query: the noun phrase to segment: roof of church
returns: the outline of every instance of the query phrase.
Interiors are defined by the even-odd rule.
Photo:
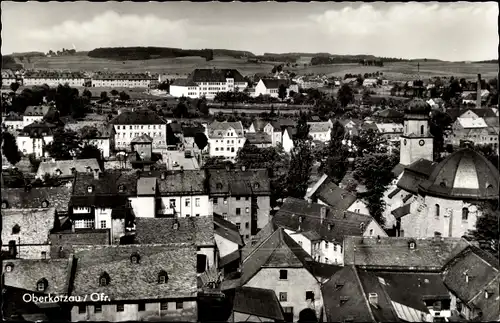
[[[425,101],[421,99],[416,98],[409,102],[409,103],[405,110],[405,114],[426,114],[428,115],[431,111],[431,106]]]
[[[425,194],[454,199],[474,199],[479,200],[494,199],[498,198],[500,174],[493,164],[485,157],[481,154],[469,148],[465,148],[455,152],[435,166],[427,181],[423,182],[419,187]]]

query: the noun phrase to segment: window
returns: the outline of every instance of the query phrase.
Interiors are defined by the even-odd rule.
[[[185,200],[185,205],[186,207],[190,207],[190,202],[191,202],[189,198]]]
[[[325,263],[329,264],[327,263],[329,263],[329,259],[325,257]]]
[[[190,217],[190,214],[186,214],[186,217]]]
[[[15,224],[12,229],[12,234],[19,234],[20,230],[20,226],[17,224]]]
[[[42,259],[46,259],[47,257],[47,255],[45,251],[41,252],[41,257]]]
[[[106,229],[106,221],[105,220],[101,220],[100,223],[101,230],[102,229]]]
[[[223,218],[223,219],[227,220],[227,213],[225,212],[222,214]]]
[[[249,222],[246,222],[245,224],[245,228],[248,229],[249,227]]]
[[[195,201],[195,205],[196,207],[200,207],[200,198],[196,198]]]
[[[176,309],[183,309],[183,302],[181,301],[177,301],[176,304]]]
[[[435,216],[438,217],[440,216],[440,208],[439,204],[435,204]]]
[[[249,213],[250,212],[249,207],[246,207],[245,210],[246,213]]]
[[[325,249],[328,249],[329,245],[327,241],[325,241]]]
[[[298,241],[298,243],[301,247],[303,243],[302,241]]]
[[[249,239],[249,235],[247,235],[249,234],[245,235],[245,239]]]
[[[196,217],[199,217],[200,215],[201,214],[196,214]]]
[[[284,316],[285,322],[293,322],[293,307],[283,307]]]
[[[306,291],[306,301],[309,300],[314,301],[314,292],[310,291]]]
[[[279,279],[282,280],[287,280],[288,275],[286,274],[288,274],[287,270],[280,270],[279,273]]]
[[[100,305],[95,305],[94,308],[94,313],[101,313],[102,311],[102,306]]]
[[[236,208],[236,215],[241,215],[241,208]]]
[[[197,273],[203,273],[206,271],[207,265],[207,256],[203,254],[198,254],[197,257]]]
[[[241,227],[240,223],[236,223],[237,229],[240,230],[240,225]]]
[[[145,304],[144,302],[140,302],[139,304],[138,302],[138,310],[139,312],[144,311],[145,311]]]
[[[245,200],[248,201],[249,201],[249,197],[245,197]]]
[[[373,234],[373,229],[370,229],[370,233],[369,233],[371,237]]]
[[[78,308],[78,312],[79,314],[83,314],[86,313],[86,306],[84,305],[79,305]]]
[[[279,300],[282,302],[286,302],[287,300],[287,293],[285,292],[280,292],[279,295]]]
[[[338,251],[337,250],[337,245],[334,244],[333,247],[334,252]]]
[[[227,197],[224,197],[223,199],[223,203],[226,204],[227,204]]]
[[[37,283],[37,290],[42,292],[45,291],[45,283],[42,281],[41,281]]]
[[[241,198],[240,197],[236,197],[236,201],[240,201]]]
[[[463,221],[467,221],[468,219],[469,212],[468,208],[463,208],[462,211],[462,219]]]
[[[214,205],[218,205],[218,198],[213,198],[212,201]]]
[[[175,199],[170,199],[169,203],[170,207],[170,208],[174,208],[176,206]]]
[[[123,312],[124,310],[124,304],[117,304],[116,307],[116,311],[119,312]]]

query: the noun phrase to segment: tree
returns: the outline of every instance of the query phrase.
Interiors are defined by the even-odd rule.
[[[2,150],[3,154],[11,165],[16,165],[21,159],[21,155],[18,149],[17,145],[16,140],[12,134],[8,132],[4,131],[2,131],[0,135],[1,135],[2,139]]]
[[[119,94],[119,93],[116,89],[112,89],[110,92],[110,94],[114,97],[118,96]]]
[[[89,100],[89,102],[92,96],[92,93],[87,89],[85,89],[82,93],[82,97],[83,97]]]
[[[100,149],[93,145],[87,144],[85,144],[81,149],[78,154],[77,159],[96,159],[100,162],[102,159],[102,153]]]
[[[440,158],[442,152],[444,152],[444,135],[447,130],[452,126],[453,121],[449,115],[438,110],[434,110],[431,115],[429,124],[429,128],[430,132],[433,137],[434,153],[434,159],[436,160]]]
[[[364,89],[363,91],[362,98],[363,102],[369,102],[369,101],[371,98],[371,94],[369,90],[368,89]]]
[[[197,103],[197,110],[201,113],[206,116],[209,115],[209,107],[208,107],[206,98],[204,96],[198,100]]]
[[[372,129],[365,130],[360,130],[358,135],[352,137],[352,145],[356,148],[356,154],[358,157],[362,157],[366,154],[385,153],[387,152],[387,148],[386,148],[388,144],[386,139],[378,132]]]
[[[347,172],[348,164],[347,158],[349,153],[347,148],[342,141],[345,139],[345,127],[337,120],[332,127],[330,140],[323,156],[320,156],[321,162],[319,170],[328,175],[333,182],[337,184],[341,181]]]
[[[58,129],[54,132],[53,141],[49,143],[46,147],[46,151],[49,155],[57,160],[67,160],[71,159],[75,156],[78,156],[82,147],[82,142],[78,136],[76,132],[69,130]]]
[[[207,49],[206,52],[206,57],[205,55],[206,61],[210,61],[214,59],[214,51],[211,49]]]
[[[130,99],[130,95],[124,91],[121,91],[119,94],[119,96],[120,100],[125,101],[129,100]]]
[[[345,107],[350,103],[354,101],[354,96],[352,88],[349,85],[346,84],[342,85],[337,94],[337,97],[343,108],[344,107]]]
[[[10,89],[15,93],[16,93],[20,86],[19,84],[20,83],[14,82],[10,84]]]
[[[367,202],[367,206],[371,215],[379,224],[383,225],[384,223],[383,212],[385,208],[385,203],[383,198],[388,186],[394,178],[392,170],[398,162],[394,155],[380,154],[371,154],[357,159],[355,163],[355,169],[353,177],[366,187],[367,191],[358,195]]]
[[[214,157],[208,157],[204,159],[203,167],[201,168],[225,168],[227,164],[228,165],[232,164],[232,162],[228,161],[226,161],[224,157],[216,156]]]
[[[287,96],[287,89],[285,85],[283,84],[281,84],[278,89],[278,97],[282,100],[284,100]]]
[[[100,97],[102,101],[106,101],[109,100],[108,95],[106,91],[102,91],[104,92],[101,92]]]
[[[177,105],[172,111],[172,112],[176,118],[188,117],[188,110],[186,105],[184,102],[180,101]]]
[[[500,246],[499,244],[500,230],[499,226],[500,212],[498,208],[497,202],[484,202],[477,204],[478,211],[482,213],[478,218],[476,222],[475,228],[469,232],[470,237],[479,242],[480,248],[490,251],[495,248],[497,251]]]
[[[205,134],[203,133],[196,133],[194,137],[194,141],[197,146],[200,150],[203,150],[208,144],[208,140]]]
[[[290,165],[286,180],[286,188],[287,196],[298,198],[303,198],[307,191],[309,178],[310,176],[314,160],[312,153],[311,142],[309,135],[309,126],[307,123],[306,115],[302,115],[298,122],[296,135],[294,137],[294,147],[291,152]]]

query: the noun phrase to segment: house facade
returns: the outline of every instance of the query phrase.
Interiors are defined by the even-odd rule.
[[[39,123],[35,122],[23,128],[23,129],[18,135],[16,139],[17,145],[19,150],[25,155],[34,154],[38,158],[44,157],[46,154],[45,147],[53,141],[53,132],[54,126],[47,123]]]
[[[241,121],[235,122],[226,122],[228,121],[221,122],[215,121],[209,125],[207,129],[207,135],[209,143],[209,154],[213,157],[222,157],[235,162],[238,151],[244,146],[246,139],[244,135],[243,126]]]
[[[35,71],[31,72],[26,72],[23,76],[23,82],[25,86],[40,86],[46,84],[51,87],[56,87],[59,85],[63,85],[67,84],[72,87],[80,87],[85,86],[85,77],[82,73],[78,72],[65,72],[43,71]]]
[[[298,94],[298,86],[290,84],[290,81],[285,79],[260,79],[255,88],[254,96],[267,95],[275,98],[279,98],[279,89],[282,85],[286,89],[285,94],[285,98],[289,96],[290,91],[294,91]]]
[[[150,87],[151,83],[158,79],[148,74],[115,73],[114,74],[104,73],[99,73],[93,75],[91,80],[92,84],[92,87],[109,87],[142,88],[146,88]]]
[[[189,82],[198,85],[200,97],[204,96],[208,99],[213,99],[218,92],[229,92],[238,91],[242,92],[248,85],[241,73],[234,69],[217,69],[195,69],[188,78]]]
[[[175,79],[170,85],[169,94],[175,97],[198,98],[200,97],[200,87],[195,83],[188,79]]]

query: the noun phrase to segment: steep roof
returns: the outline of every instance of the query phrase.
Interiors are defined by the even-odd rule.
[[[309,126],[309,133],[317,133],[328,132],[328,131],[330,128],[330,123],[328,122],[307,122],[307,123]]]
[[[44,278],[47,282],[47,288],[44,293],[47,294],[68,294],[70,279],[70,274],[72,267],[72,259],[49,259],[45,260],[19,259],[9,259],[2,262],[4,269],[7,264],[12,265],[12,271],[3,270],[3,274],[5,279],[5,286],[17,288],[38,293],[37,283]]]
[[[364,230],[373,219],[371,216],[331,208],[317,203],[309,203],[306,201],[294,198],[286,198],[282,206],[273,217],[274,223],[280,227],[297,232],[316,232],[322,240],[331,241],[342,242],[345,236],[358,235],[362,235]],[[326,211],[326,215],[322,224],[320,214],[323,207]]]
[[[53,108],[50,106],[42,105],[44,106],[28,106],[25,111],[24,114],[24,116],[44,116]]]
[[[69,230],[63,231],[58,231],[55,233],[50,234],[49,238],[51,245],[50,258],[54,259],[61,258],[68,258],[73,252],[73,245],[107,245],[111,244],[110,229],[80,229],[76,231]],[[63,248],[61,253],[60,247]]]
[[[485,157],[474,150],[466,148],[457,151],[447,157],[434,168],[428,180],[422,183],[419,187],[427,194],[446,198],[457,199],[474,199],[481,200],[498,198],[500,174],[494,165]]]
[[[358,266],[372,269],[387,270],[407,269],[411,268],[415,270],[426,271],[440,272],[445,264],[468,246],[470,245],[466,240],[459,238],[432,238],[418,239],[403,237],[359,237],[351,236],[344,239],[344,263],[347,265],[354,264]],[[409,246],[411,242],[415,242],[416,248],[412,250]]]
[[[235,294],[233,302],[233,311],[275,320],[284,321],[283,312],[281,306],[275,293],[274,290],[249,287],[239,287],[235,289]]]
[[[148,111],[127,111],[122,113],[109,122],[114,125],[134,125],[132,124],[141,125],[163,125],[167,123],[164,120],[154,112]]]
[[[235,135],[240,138],[244,136],[243,131],[243,126],[241,122],[241,121],[234,122],[230,122],[224,121],[225,122],[213,121],[208,127],[208,136],[211,138],[221,138],[225,137],[225,131],[229,130],[230,129],[234,129],[235,131]]]
[[[273,233],[244,260],[242,268],[241,281],[241,285],[246,284],[263,267],[282,268],[305,268],[312,271],[308,262],[312,262],[312,259],[302,247],[298,244],[280,228]]]
[[[190,79],[186,78],[187,79],[177,79],[173,80],[173,82],[169,85],[174,86],[193,87],[197,87],[198,85]]]
[[[37,177],[43,177],[45,173],[53,176],[66,177],[74,177],[74,171],[83,173],[86,172],[92,172],[97,169],[98,170],[102,170],[96,158],[91,158],[89,159],[82,159],[62,160],[41,162],[38,169],[37,173]],[[60,175],[58,175],[58,170],[60,171]]]
[[[267,169],[257,169],[245,170],[245,171],[237,169],[208,169],[209,194],[214,196],[221,195],[219,196],[228,195],[239,196],[262,195],[270,195],[270,181]]]
[[[258,247],[269,237],[277,230],[277,226],[275,225],[273,221],[269,221],[260,231],[258,231],[256,235],[252,237],[252,240],[244,246],[241,250],[242,255],[242,259],[244,260]]]
[[[143,134],[141,135],[136,137],[131,140],[131,144],[136,143],[140,144],[147,143],[152,143],[153,141],[153,139],[147,134]]]
[[[249,144],[270,144],[272,143],[272,139],[270,135],[264,132],[257,132],[253,133],[247,132],[245,135],[246,139]]]
[[[213,220],[215,228],[215,234],[216,234],[222,237],[239,245],[240,246],[244,246],[244,244],[238,228],[235,224],[222,218],[220,215],[214,214],[213,216]]]
[[[397,187],[409,192],[416,194],[418,194],[419,189],[419,185],[427,180],[434,169],[438,164],[424,159],[419,159],[410,165],[404,168],[403,174],[397,183]]]
[[[314,194],[317,198],[328,205],[337,208],[335,209],[346,210],[356,201],[357,197],[353,194],[343,189],[338,186],[325,174],[318,182],[322,181],[320,185],[316,190]]]
[[[288,87],[290,83],[289,80],[283,79],[261,79],[267,89],[280,89],[278,88],[282,85],[286,87]]]
[[[191,194],[207,194],[206,183],[206,176],[204,171],[198,170],[182,170],[184,171],[166,172],[163,179],[160,175],[156,176],[159,190],[159,193],[163,196],[170,196],[188,193]]]
[[[213,216],[204,216],[202,217],[168,218],[136,218],[136,232],[135,241],[139,244],[158,244],[181,243],[193,243],[198,247],[215,245]],[[177,222],[177,229],[173,226]]]
[[[7,208],[18,209],[30,209],[43,208],[43,202],[48,202],[48,207],[53,207],[60,212],[66,212],[71,198],[72,188],[71,186],[61,186],[57,187],[33,187],[27,191],[23,188],[2,188],[2,202],[7,202]]]
[[[2,210],[2,227],[1,240],[6,242],[9,241],[12,236],[12,229],[17,224],[20,228],[19,237],[22,244],[47,244],[50,231],[54,228],[55,212],[55,208],[47,208],[43,209],[6,209]]]
[[[231,78],[234,79],[234,82],[245,82],[244,78],[237,70],[233,69],[217,69],[195,69],[188,78],[194,82],[224,82],[225,84],[227,78]]]
[[[94,293],[103,293],[113,300],[134,300],[196,297],[197,293],[196,254],[196,247],[192,244],[177,243],[164,245],[123,245],[101,246],[81,246],[75,247],[75,256],[77,260],[77,267],[75,273],[73,295],[82,296]],[[168,281],[164,284],[158,284],[158,274],[163,271],[168,274]],[[108,285],[104,286],[99,285],[100,276],[104,273],[108,274],[110,280]],[[130,257],[134,254],[138,254],[140,259],[138,264],[132,262]]]
[[[488,126],[483,118],[474,118],[476,119],[470,118],[464,118],[460,117],[458,118],[457,119],[457,123],[458,122],[460,126],[466,129],[471,128],[484,128],[488,127]]]

